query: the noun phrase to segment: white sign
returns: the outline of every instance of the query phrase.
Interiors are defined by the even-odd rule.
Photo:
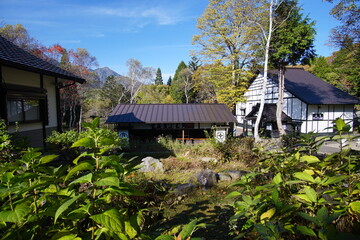
[[[224,143],[226,139],[226,130],[224,129],[217,129],[215,132],[215,139],[219,142]]]

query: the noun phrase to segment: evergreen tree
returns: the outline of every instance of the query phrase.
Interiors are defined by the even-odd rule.
[[[179,81],[180,74],[182,71],[183,70],[187,68],[187,65],[183,62],[185,61],[181,61],[178,66],[171,84],[170,93],[171,97],[173,98],[176,103],[184,103],[185,101],[185,95],[183,90],[182,87],[181,81]]]
[[[170,75],[167,82],[168,87],[169,86],[173,85],[172,84],[172,78]]]
[[[192,56],[191,59],[188,64],[189,68],[192,72],[194,72],[201,66],[200,61],[196,56]]]
[[[111,111],[117,104],[118,104],[122,102],[128,102],[129,97],[124,87],[121,83],[118,78],[117,78],[112,75],[112,76],[107,77],[100,91],[100,94],[103,99],[104,100],[108,101],[110,106],[109,107]]]
[[[158,68],[156,73],[155,84],[156,85],[163,85],[163,82],[161,70],[162,69]]]

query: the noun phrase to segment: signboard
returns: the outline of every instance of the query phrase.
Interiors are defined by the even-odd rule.
[[[226,130],[224,129],[217,129],[215,132],[215,137],[216,141],[223,143],[225,142],[226,138]]]
[[[127,140],[128,142],[129,140],[129,134],[128,130],[120,130],[118,133],[120,138],[123,138]]]

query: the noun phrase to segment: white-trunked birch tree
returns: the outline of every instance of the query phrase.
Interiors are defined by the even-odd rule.
[[[141,62],[135,59],[130,59],[125,63],[128,67],[128,72],[125,79],[123,79],[127,81],[124,81],[124,86],[126,90],[129,94],[129,103],[131,104],[135,103],[136,98],[139,92],[142,85],[150,82],[154,80],[155,71],[153,68],[149,67],[144,67]]]
[[[309,62],[309,60],[315,56],[313,45],[315,33],[314,24],[308,17],[303,18],[303,16],[297,0],[283,0],[280,5],[276,8],[275,12],[274,21],[281,24],[275,30],[271,38],[269,60],[272,66],[278,70],[278,98],[276,116],[278,129],[280,136],[286,134],[286,133],[283,127],[281,117],[283,109],[283,102],[285,83],[285,73],[287,65],[305,64]]]
[[[257,24],[261,30],[265,44],[264,59],[264,64],[263,81],[261,93],[260,105],[259,109],[254,128],[254,134],[255,142],[259,142],[260,140],[259,131],[259,127],[264,108],[265,103],[265,99],[267,84],[268,67],[269,57],[270,43],[273,31],[274,31],[273,23],[274,13],[274,8],[278,7],[279,1],[277,0],[270,0],[268,8],[269,15],[268,16],[268,28],[264,27],[262,23],[261,22],[257,22]]]

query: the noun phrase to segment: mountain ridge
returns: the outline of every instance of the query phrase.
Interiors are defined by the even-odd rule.
[[[102,84],[106,81],[107,77],[112,76],[119,77],[123,76],[117,73],[117,72],[113,70],[108,67],[102,67],[100,68],[94,69],[93,71],[97,74],[98,78],[98,79],[101,83]]]

